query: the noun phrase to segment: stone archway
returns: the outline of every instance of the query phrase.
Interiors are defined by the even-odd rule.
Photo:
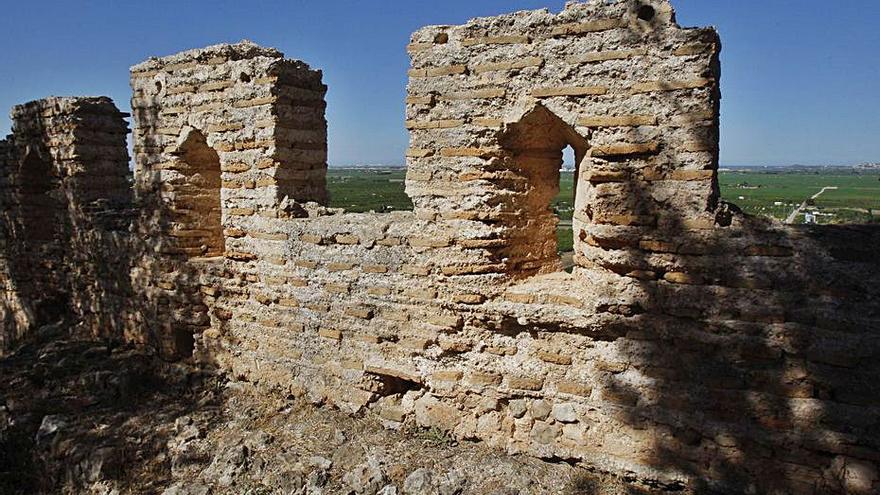
[[[26,284],[32,292],[31,299],[38,325],[56,321],[67,312],[70,299],[64,278],[66,251],[69,247],[69,222],[66,199],[62,190],[62,181],[46,150],[29,149],[18,167],[18,212],[20,255],[17,270],[23,275],[18,279],[27,280],[34,277]]]
[[[509,125],[500,140],[502,148],[505,152],[505,165],[518,179],[511,182],[506,209],[514,213],[508,220],[508,237],[511,242],[504,254],[517,278],[559,271],[563,268],[558,251],[557,230],[559,219],[550,206],[560,190],[560,172],[563,165],[563,153],[567,146],[573,148],[575,157],[574,196],[570,204],[575,205],[580,166],[587,154],[588,146],[587,140],[561,119],[539,103],[516,123]]]
[[[212,257],[224,255],[225,247],[222,224],[221,187],[221,173],[220,160],[216,151],[208,145],[205,135],[195,129],[189,129],[181,135],[182,140],[175,154],[178,158],[174,169],[180,174],[168,182],[173,190],[173,203],[171,236],[177,239],[177,246],[181,252],[191,257]]]

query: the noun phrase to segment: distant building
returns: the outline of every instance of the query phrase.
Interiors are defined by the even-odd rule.
[[[815,224],[817,223],[816,218],[816,216],[814,212],[809,212],[805,213],[805,218],[804,223],[807,224]]]

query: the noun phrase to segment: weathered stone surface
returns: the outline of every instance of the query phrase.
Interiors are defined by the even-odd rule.
[[[703,478],[710,485],[757,479],[755,487],[723,487],[731,492],[809,493],[804,487],[876,489],[877,354],[877,228],[792,228],[742,215],[717,200],[719,42],[712,29],[680,29],[668,1],[642,2],[571,2],[562,13],[535,11],[473,20],[462,26],[429,26],[413,34],[405,127],[410,131],[406,184],[415,212],[348,213],[319,206],[326,198],[326,127],[321,72],[250,43],[215,46],[145,62],[132,68],[136,197],[128,187],[125,123],[107,99],[48,99],[15,109],[13,137],[0,143],[0,198],[3,204],[0,311],[4,349],[26,339],[36,318],[48,323],[57,307],[99,336],[158,346],[166,355],[193,356],[244,380],[353,413],[374,414],[391,429],[414,422],[435,434],[486,440],[490,445],[549,458],[577,459],[646,479]],[[572,274],[562,272],[550,202],[557,195],[564,147],[573,147],[578,165]],[[387,485],[368,465],[350,478],[377,490]],[[236,453],[215,466],[219,479],[236,479]],[[320,474],[301,485],[319,487]]]
[[[577,421],[577,413],[572,403],[563,403],[561,404],[553,404],[552,415],[555,420],[564,423],[572,423]]]
[[[533,419],[540,420],[545,420],[550,415],[553,405],[543,400],[537,400],[533,401],[529,407],[529,414]]]

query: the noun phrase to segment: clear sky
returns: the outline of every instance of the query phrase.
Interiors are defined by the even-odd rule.
[[[425,24],[459,24],[472,17],[536,8],[562,9],[565,0],[273,0],[177,1],[159,0],[1,0],[0,5],[0,112],[0,135],[9,132],[8,110],[14,104],[51,95],[109,95],[124,112],[129,106],[128,67],[152,56],[162,56],[195,47],[247,39],[282,50],[289,58],[299,58],[324,71],[328,92],[330,165],[367,163],[402,164],[407,138],[402,121],[408,59],[405,49],[410,33]],[[724,43],[722,55],[722,165],[843,164],[880,161],[880,33],[876,0],[677,0],[678,22],[685,26],[716,25]]]

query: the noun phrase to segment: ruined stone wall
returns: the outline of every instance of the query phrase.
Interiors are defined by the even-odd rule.
[[[125,139],[128,129],[124,117],[108,98],[57,98],[53,97],[17,106],[12,111],[13,133],[4,144],[0,196],[3,217],[2,266],[6,297],[4,301],[2,349],[8,350],[37,327],[68,318],[68,324],[81,323],[84,329],[109,334],[115,332],[120,314],[115,311],[126,298],[119,296],[119,273],[126,274],[129,266],[123,255],[128,249],[128,220],[119,218],[131,202],[130,177]],[[111,232],[115,230],[123,233],[114,237]]]
[[[199,286],[200,274],[220,269],[223,256],[245,260],[254,259],[254,253],[233,251],[231,240],[242,237],[240,225],[252,216],[274,218],[289,215],[282,210],[294,201],[322,201],[326,199],[326,125],[321,74],[301,62],[285,60],[280,52],[245,42],[234,45],[219,45],[147,61],[132,68],[132,78],[137,190],[145,212],[138,224],[148,246],[135,277],[148,288],[148,320],[169,354],[187,355],[192,352],[193,337],[211,326],[211,316]]]
[[[132,68],[136,171],[131,236],[100,234],[100,239],[127,239],[125,276],[96,277],[112,285],[105,293],[131,297],[113,314],[127,339],[160,344],[167,353],[215,362],[235,377],[358,413],[376,414],[392,429],[411,421],[516,453],[574,461],[668,486],[760,493],[870,493],[877,489],[880,454],[880,305],[877,290],[879,231],[869,227],[791,227],[749,217],[718,201],[719,41],[713,29],[680,29],[667,1],[570,3],[563,12],[531,11],[418,30],[412,37],[406,123],[410,131],[407,184],[415,212],[350,214],[320,206],[325,199],[326,129],[321,72],[250,43],[214,46],[148,61]],[[578,164],[574,204],[575,270],[561,272],[549,200],[556,194],[563,147],[572,146]],[[20,294],[5,282],[4,303]],[[18,315],[13,303],[2,315]],[[94,271],[108,262],[93,258]],[[46,280],[46,289],[65,284]]]
[[[775,489],[797,493],[872,490],[876,484],[878,311],[875,287],[852,273],[877,274],[877,260],[870,253],[879,233],[869,228],[794,229],[744,216],[717,199],[719,41],[712,30],[677,28],[668,3],[573,4],[556,16],[541,10],[473,21],[461,27],[428,27],[414,34],[406,123],[411,131],[407,187],[417,209],[410,214],[346,214],[310,205],[236,218],[237,235],[227,238],[226,274],[202,286],[217,319],[197,342],[234,375],[351,411],[372,410],[391,428],[410,420],[515,452],[580,461],[610,471],[660,481],[670,487],[686,484],[763,492]],[[560,271],[548,203],[557,187],[563,146],[572,146],[579,161],[575,218],[576,268],[572,275]]]
[[[246,41],[235,45],[218,45],[145,62],[132,68],[133,107],[135,124],[135,150],[139,187],[148,190],[161,185],[167,189],[183,185],[197,173],[198,166],[187,163],[187,150],[197,144],[209,147],[222,172],[223,208],[234,211],[240,203],[252,208],[271,208],[287,196],[298,202],[326,200],[326,123],[324,116],[326,86],[322,84],[320,71],[314,71],[302,62],[286,60],[278,50],[263,48]],[[184,190],[177,194],[170,190],[161,192],[166,201],[173,202],[182,196],[178,210],[188,205],[193,193]],[[188,255],[202,254],[185,245],[180,248]]]
[[[523,276],[556,270],[556,245],[540,244],[555,232],[555,220],[546,212],[557,191],[563,149],[567,144],[575,150],[577,179],[574,217],[576,264],[583,268],[605,267],[619,272],[621,267],[602,260],[600,238],[713,226],[712,210],[718,197],[716,181],[719,101],[719,41],[713,29],[679,29],[668,2],[575,3],[557,15],[538,11],[474,20],[463,26],[431,26],[415,33],[409,46],[412,62],[407,100],[407,126],[410,130],[407,188],[419,213],[471,219],[494,226],[499,240],[492,252],[512,275]]]
[[[2,285],[2,298],[0,298],[0,323],[2,327],[0,334],[0,355],[4,354],[22,339],[31,325],[32,316],[27,309],[27,305],[22,299],[22,295],[19,290],[19,284],[12,275],[14,266],[16,262],[16,254],[11,250],[15,243],[11,225],[5,217],[0,232],[0,278]],[[12,206],[10,192],[12,185],[11,174],[15,161],[15,153],[11,142],[7,139],[0,141],[0,189],[3,200],[0,204],[5,212]],[[4,217],[9,215],[4,213]]]

